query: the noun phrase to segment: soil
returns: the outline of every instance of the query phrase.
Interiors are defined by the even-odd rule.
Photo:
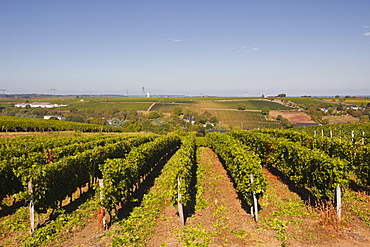
[[[274,119],[276,119],[278,115],[280,115],[284,118],[288,119],[292,124],[301,123],[315,123],[311,118],[309,115],[304,112],[296,111],[281,111],[271,110],[269,114],[270,117]]]
[[[204,180],[198,181],[204,188],[204,192],[203,197],[206,202],[206,208],[194,211],[196,212],[187,218],[185,226],[182,226],[177,215],[177,211],[174,207],[170,206],[165,209],[162,215],[158,220],[156,229],[152,239],[149,242],[148,246],[183,246],[184,239],[183,232],[204,232],[211,237],[199,240],[200,242],[205,241],[209,241],[209,246],[244,246],[248,245],[255,246],[278,246],[279,242],[274,237],[274,232],[269,230],[262,232],[258,229],[258,225],[243,208],[242,201],[238,199],[238,195],[235,190],[232,183],[229,178],[227,173],[220,162],[217,156],[209,149],[202,149],[199,167],[205,169]]]
[[[341,116],[323,116],[322,118],[323,120],[327,119],[329,120],[329,124],[349,123],[354,123],[359,122],[359,118],[356,118],[350,115],[343,115]]]

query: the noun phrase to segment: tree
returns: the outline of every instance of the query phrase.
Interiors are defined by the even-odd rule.
[[[344,105],[340,103],[337,107],[338,112],[339,111],[343,111],[345,107],[344,106]]]
[[[160,118],[163,114],[157,111],[150,111],[148,115],[148,118],[151,119],[155,119]]]
[[[122,124],[122,129],[123,127],[125,131],[130,132],[138,132],[142,129],[142,125],[136,121],[127,121]]]
[[[270,109],[267,107],[263,107],[261,111],[262,114],[268,116],[269,115]]]
[[[325,125],[330,123],[329,120],[330,119],[323,119],[322,121],[323,125],[324,123]]]
[[[66,119],[68,121],[77,122],[84,123],[85,121],[83,117],[78,115],[69,115],[71,116],[67,116]]]
[[[242,110],[242,111],[246,109],[246,108],[244,104],[238,104],[237,108],[238,110]]]
[[[180,107],[176,107],[173,109],[173,113],[178,116],[182,115],[183,113],[183,109]]]
[[[361,123],[364,123],[369,122],[369,116],[367,115],[362,115],[362,117],[361,115],[359,119]]]
[[[280,93],[282,94],[278,94],[277,97],[286,97],[286,94],[284,93]]]
[[[292,125],[288,119],[284,118],[281,120],[282,125],[286,127],[291,127]]]
[[[212,116],[209,120],[210,123],[217,123],[218,121],[216,117],[214,116]]]
[[[115,127],[121,127],[124,122],[124,120],[121,120],[117,118],[113,118],[111,122],[111,125]]]
[[[136,110],[132,109],[130,109],[126,117],[126,119],[131,120],[136,120],[136,118],[138,114]]]

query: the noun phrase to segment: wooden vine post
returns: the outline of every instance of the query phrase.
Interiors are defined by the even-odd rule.
[[[180,218],[180,223],[181,221],[182,225],[185,225],[185,221],[184,217],[183,206],[181,203],[181,189],[180,191],[181,180],[179,176],[177,181],[178,185],[178,211]]]
[[[255,221],[257,222],[259,221],[258,216],[258,203],[255,191],[253,191],[253,206],[251,210],[252,216],[254,216]],[[254,179],[253,174],[250,174],[250,179],[252,185],[254,183]]]
[[[100,213],[99,224],[101,224],[104,231],[105,228],[106,230],[106,223],[105,210],[104,206],[100,206]],[[100,200],[102,201],[104,198],[102,190],[102,188],[104,185],[104,179],[98,179],[98,181],[100,189]]]
[[[30,202],[29,206],[30,210],[30,228],[31,234],[35,229],[35,225],[34,208],[34,199],[33,190],[33,186],[31,181],[29,181],[28,184],[28,191],[29,191],[31,196],[30,197]]]
[[[336,208],[338,221],[342,220],[341,219],[341,189],[339,184],[336,188]]]
[[[364,135],[365,137],[365,132],[363,130],[362,134],[363,138],[362,136],[362,145],[365,145],[365,140]]]

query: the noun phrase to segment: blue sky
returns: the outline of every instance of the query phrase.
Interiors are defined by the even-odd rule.
[[[97,94],[114,93],[126,95],[141,94],[142,87],[154,94],[213,95],[224,96],[247,96],[274,95],[285,92],[288,96],[315,95],[370,95],[370,0],[313,0],[309,1],[289,0],[224,0],[172,1],[150,0],[65,0],[61,1],[51,0],[0,0],[0,89],[6,89],[5,93],[48,93],[54,88],[56,94]]]

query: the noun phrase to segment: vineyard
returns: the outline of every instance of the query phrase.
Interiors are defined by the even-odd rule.
[[[27,136],[1,139],[0,146],[0,246],[228,246],[370,246],[370,195],[369,124],[347,124],[349,125],[318,126],[285,130],[271,129],[207,133],[204,138],[191,134],[186,135],[122,134],[83,134],[67,137],[59,136]],[[15,119],[13,124],[3,125],[10,129],[17,127]],[[36,123],[30,122],[30,126],[22,126],[22,128],[35,128]]]

